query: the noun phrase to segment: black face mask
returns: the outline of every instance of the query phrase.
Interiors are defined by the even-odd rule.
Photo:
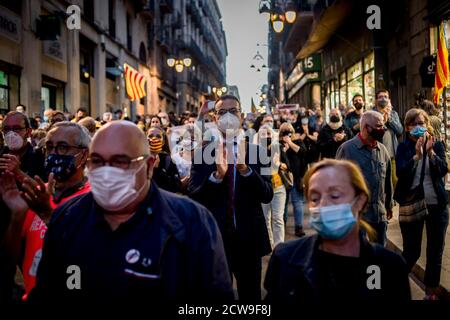
[[[49,154],[45,161],[45,169],[48,174],[53,173],[56,181],[61,182],[67,181],[72,175],[76,172],[77,168],[75,164],[75,155],[69,155]]]
[[[386,131],[386,129],[384,128],[379,129],[373,128],[371,126],[371,131],[369,133],[370,136],[375,140],[379,142],[382,142],[384,135]]]
[[[330,122],[337,123],[341,120],[340,119],[338,116],[334,115],[332,116],[330,116]]]
[[[361,103],[355,103],[354,106],[356,110],[360,110],[365,106]]]

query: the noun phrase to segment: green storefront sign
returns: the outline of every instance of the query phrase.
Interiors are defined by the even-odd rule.
[[[302,70],[304,73],[313,72],[317,72],[321,71],[321,58],[320,54],[314,54],[305,58],[300,61]]]

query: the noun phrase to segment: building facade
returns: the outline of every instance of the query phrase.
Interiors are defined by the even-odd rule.
[[[272,61],[275,67],[269,77],[269,82],[279,89],[275,91],[281,102],[296,103],[310,107],[319,103],[327,113],[332,108],[349,105],[353,96],[360,93],[364,96],[368,108],[373,108],[375,99],[375,92],[380,89],[390,90],[393,105],[402,117],[415,103],[419,92],[431,99],[432,87],[424,83],[421,71],[423,64],[431,59],[436,52],[437,34],[437,25],[448,16],[449,1],[421,0],[409,0],[389,1],[385,0],[369,1],[343,0],[335,1],[317,0],[309,2],[310,7],[300,7],[296,22],[281,34],[270,32]],[[369,29],[368,20],[373,12],[367,9],[374,4],[381,10],[380,29]],[[318,74],[310,74],[307,66],[312,64],[321,66],[313,71]],[[288,59],[277,59],[283,55]],[[309,74],[309,80],[304,78]]]
[[[180,112],[184,110],[197,108],[210,86],[225,83],[226,42],[216,1],[192,0],[171,1],[167,0],[75,0],[71,1],[29,0],[8,1],[0,0],[0,113],[6,113],[20,103],[27,106],[29,115],[42,114],[43,110],[50,108],[73,113],[80,107],[86,108],[90,114],[96,117],[107,111],[123,110],[129,116],[148,113],[155,113],[160,110]],[[125,90],[124,63],[128,64],[145,76],[146,82],[145,88],[146,96],[138,101],[130,101]],[[166,65],[167,56],[184,53],[193,59],[192,66],[179,73]],[[69,19],[77,12],[69,10],[73,4],[80,9],[80,28],[69,28]]]

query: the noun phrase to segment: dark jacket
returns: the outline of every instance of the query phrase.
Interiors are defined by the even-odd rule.
[[[148,196],[141,204],[135,215],[112,231],[104,219],[101,209],[94,201],[92,193],[88,193],[70,200],[56,210],[46,234],[42,258],[38,270],[36,287],[30,294],[29,300],[33,303],[43,303],[59,301],[68,303],[97,301],[111,303],[138,303],[143,302],[142,307],[159,302],[184,302],[227,301],[233,298],[230,278],[221,236],[213,217],[207,209],[187,198],[160,189],[153,183]],[[67,268],[70,264],[79,266],[81,273],[81,290],[68,290],[66,283],[68,277]],[[136,260],[131,262],[128,256],[132,250],[138,251]],[[148,273],[159,275],[157,279],[148,277]],[[152,257],[149,263],[145,264],[145,257]],[[89,241],[93,237],[97,241]]]
[[[261,203],[270,203],[273,196],[273,190],[271,181],[270,160],[266,149],[252,144],[247,143],[246,164],[251,168],[252,172],[250,176],[246,177],[236,174],[235,189],[236,234],[237,238],[237,242],[242,250],[249,250],[261,256],[266,255],[271,252],[271,247],[269,239],[264,215],[262,210]],[[195,159],[203,159],[199,152],[210,153],[206,150],[213,150],[210,154],[214,159],[215,154],[214,149],[214,141],[205,148],[196,150],[194,157],[194,162],[192,166],[188,189],[189,196],[203,205],[211,211],[215,218],[223,235],[225,242],[227,241],[226,224],[226,216],[228,205],[229,180],[226,175],[221,183],[217,183],[210,181],[211,174],[216,171],[217,167],[213,160],[210,165],[203,160],[200,164]],[[249,154],[251,154],[254,161],[250,162]],[[261,172],[262,167],[268,172]],[[266,160],[261,161],[262,157]]]
[[[321,238],[316,234],[293,241],[283,243],[276,247],[269,263],[264,284],[267,291],[266,299],[270,302],[276,302],[298,306],[310,303],[341,301],[348,301],[349,297],[340,295],[332,281],[327,281],[322,272],[326,266],[319,265],[318,257],[319,247]],[[411,300],[408,274],[406,264],[401,256],[384,248],[380,245],[369,243],[364,237],[360,236],[361,246],[359,260],[361,270],[362,284],[357,299],[365,301],[381,300],[386,302]],[[381,289],[369,289],[365,284],[370,275],[366,268],[372,265],[378,266],[381,273]]]
[[[348,114],[347,115],[344,120],[344,125],[352,130],[353,135],[357,135],[360,131],[360,129],[355,129],[355,127],[360,121],[361,115],[356,113],[356,111],[353,111]]]
[[[34,179],[35,175],[39,176],[43,181],[47,181],[48,177],[47,173],[46,173],[44,165],[45,161],[45,156],[41,149],[34,149],[30,143],[27,143],[24,153],[20,159],[20,170],[26,174],[30,177]],[[2,154],[9,154],[9,148],[5,147],[2,152]]]
[[[181,191],[181,183],[179,173],[177,168],[175,164],[172,160],[170,155],[166,153],[159,153],[160,162],[158,168],[154,168],[152,179],[161,189],[172,192],[176,193]]]
[[[306,147],[304,143],[300,140],[295,140],[292,142],[300,147],[299,152],[295,152],[290,148],[287,150],[286,155],[289,162],[290,169],[293,174],[294,178],[294,185],[299,192],[303,190],[303,177],[306,172],[308,167],[308,163]]]
[[[400,143],[397,150],[396,161],[396,169],[398,180],[394,194],[394,199],[399,202],[400,206],[405,201],[405,197],[411,192],[410,190],[413,183],[417,167],[417,162],[415,162],[413,158],[416,153],[415,148],[416,142],[407,137],[404,142]],[[444,178],[448,172],[448,168],[446,158],[444,146],[441,141],[436,141],[433,147],[435,154],[434,160],[430,161],[430,173],[433,184],[434,190],[437,196],[439,206],[445,207],[448,203],[448,196],[445,187]]]
[[[340,146],[346,141],[350,140],[353,136],[353,135],[350,129],[343,125],[339,129],[333,130],[327,123],[321,130],[318,137],[318,144],[320,153],[322,158],[329,158],[334,159],[337,151]],[[336,133],[345,133],[345,137],[340,141],[335,141],[333,138]]]

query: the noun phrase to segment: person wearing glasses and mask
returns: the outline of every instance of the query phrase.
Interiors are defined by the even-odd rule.
[[[402,213],[402,207],[407,205],[411,194],[421,192],[417,188],[422,188],[428,214],[400,220],[400,227],[403,239],[403,255],[410,271],[421,255],[422,237],[425,223],[426,229],[426,264],[424,280],[426,300],[437,300],[438,296],[442,261],[442,256],[444,251],[446,232],[448,225],[448,197],[445,187],[444,177],[448,174],[448,169],[444,144],[435,136],[427,113],[421,109],[411,108],[405,115],[406,140],[399,144],[396,158],[397,172],[399,180],[395,189],[394,199],[400,204],[400,213]]]
[[[297,309],[301,305],[309,305],[317,303],[345,303],[351,301],[376,302],[405,302],[411,299],[408,274],[405,262],[401,256],[367,240],[365,233],[371,234],[372,230],[362,218],[370,197],[368,186],[361,171],[356,164],[349,161],[326,159],[312,166],[305,176],[305,193],[310,214],[310,225],[317,233],[297,240],[284,243],[278,246],[272,255],[267,272],[264,285],[267,291],[266,302],[273,303],[277,302]]]
[[[151,181],[155,159],[151,152],[146,135],[134,123],[127,121],[113,121],[103,126],[95,135],[90,145],[87,163],[87,174],[92,191],[68,201],[55,210],[47,232],[36,284],[29,296],[30,303],[57,302],[84,305],[92,302],[117,306],[131,304],[136,308],[148,310],[149,305],[159,307],[166,302],[184,301],[197,302],[227,301],[232,298],[232,288],[220,233],[210,211],[187,198],[160,189]],[[80,274],[80,282],[74,281],[68,287],[68,266],[76,266]]]
[[[247,142],[246,137],[242,134],[241,105],[239,100],[233,95],[223,95],[215,103],[215,116],[218,129],[218,136],[209,144],[195,150],[188,189],[189,196],[205,206],[211,211],[217,221],[224,239],[225,250],[230,268],[236,279],[239,301],[261,301],[261,285],[262,257],[272,252],[267,228],[261,204],[270,203],[273,197],[273,191],[271,177],[270,159],[265,148]]]
[[[6,146],[3,150],[0,159],[0,172],[9,171],[13,173],[16,179],[22,181],[27,175],[31,177],[37,176],[46,181],[47,177],[44,167],[44,162],[45,158],[43,153],[39,150],[35,150],[29,140],[31,138],[32,130],[27,116],[22,113],[15,111],[11,111],[6,116],[3,122],[2,129]]]
[[[76,196],[87,192],[91,189],[84,173],[90,140],[90,136],[86,129],[78,124],[67,121],[56,123],[46,135],[44,148],[46,156],[45,168],[49,177],[47,185],[38,176],[24,178],[21,188],[23,191],[22,196],[19,195],[14,177],[9,171],[0,180],[3,186],[5,202],[9,205],[12,216],[7,235],[4,242],[4,248],[9,249],[5,252],[13,253],[8,260],[11,270],[15,271],[16,265],[20,266],[24,278],[25,292],[24,301],[35,284],[37,268],[40,262],[45,234],[54,209]],[[26,212],[19,212],[12,210],[25,201],[28,208]],[[15,272],[11,272],[12,279]]]
[[[360,124],[361,130],[358,135],[342,144],[337,151],[336,159],[344,159],[353,161],[359,165],[369,187],[372,192],[368,205],[367,211],[362,218],[370,224],[377,234],[376,242],[385,246],[386,242],[387,220],[392,219],[393,197],[393,193],[391,161],[390,155],[387,149],[381,142],[386,131],[384,123],[383,115],[375,111],[366,111],[361,118]]]
[[[175,193],[181,191],[181,185],[180,176],[176,164],[172,160],[166,136],[164,130],[159,127],[154,127],[149,129],[147,133],[150,149],[150,153],[156,157],[153,174],[153,181],[162,189]]]

